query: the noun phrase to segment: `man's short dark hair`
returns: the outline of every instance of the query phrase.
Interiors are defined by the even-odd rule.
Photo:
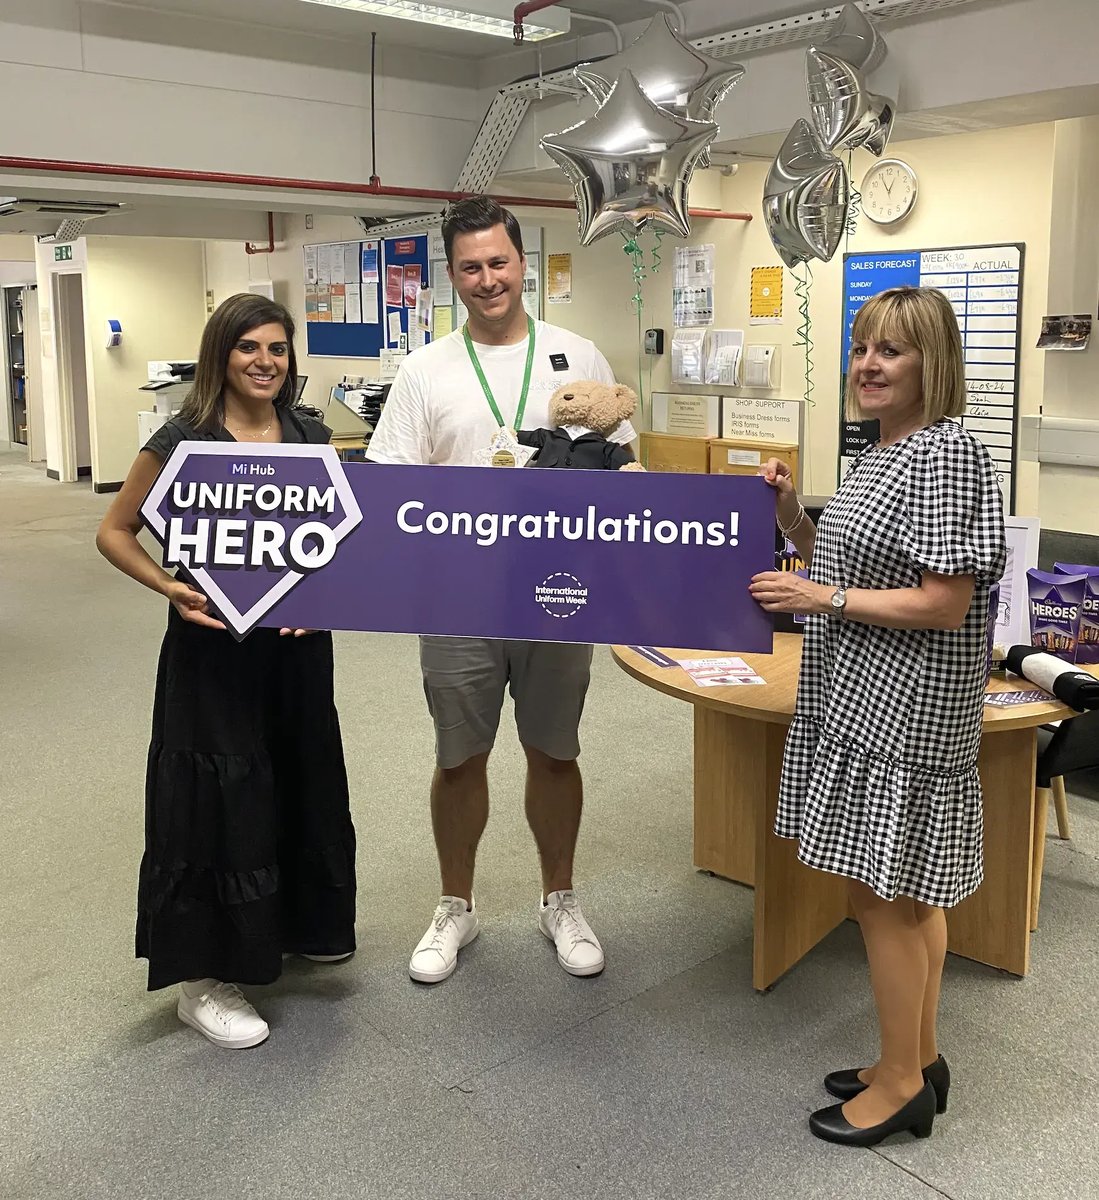
[[[452,247],[455,236],[459,234],[490,229],[497,225],[503,225],[511,241],[522,258],[524,252],[520,226],[513,213],[488,196],[481,195],[462,199],[451,204],[444,215],[442,229],[447,263],[452,266]]]

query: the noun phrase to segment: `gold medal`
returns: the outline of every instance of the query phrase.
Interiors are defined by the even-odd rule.
[[[492,454],[491,463],[492,467],[516,467],[516,460],[514,454],[507,450],[497,450]]]

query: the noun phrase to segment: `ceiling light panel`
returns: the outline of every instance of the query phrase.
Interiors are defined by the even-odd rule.
[[[426,3],[419,0],[302,0],[307,3],[320,4],[333,8],[412,21],[512,39],[514,30],[513,7],[504,0],[474,0],[475,8],[458,8]],[[568,32],[570,27],[569,10],[554,6],[533,15],[533,21],[523,21],[524,41],[539,41]]]

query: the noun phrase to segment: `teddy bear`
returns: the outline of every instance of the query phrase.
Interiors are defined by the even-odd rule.
[[[538,467],[563,467],[579,469],[643,470],[628,447],[608,440],[608,436],[624,421],[633,416],[637,402],[636,394],[628,386],[587,380],[571,382],[557,389],[549,401],[550,418],[556,428],[520,431],[517,436],[520,444],[537,450],[528,465]]]

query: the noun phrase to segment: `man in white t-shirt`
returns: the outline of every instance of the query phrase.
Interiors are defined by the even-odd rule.
[[[479,924],[472,890],[476,850],[488,816],[487,762],[496,736],[506,688],[514,699],[516,727],[527,758],[526,813],[538,847],[542,875],[539,926],[555,944],[560,965],[572,975],[589,976],[604,970],[604,952],[579,908],[571,873],[582,808],[578,729],[588,684],[593,650],[590,645],[425,636],[421,638],[421,663],[425,693],[436,731],[436,767],[431,788],[431,810],[443,891],[429,928],[413,952],[409,967],[411,978],[428,984],[442,981],[454,971],[459,950],[477,936]],[[467,326],[410,354],[402,364],[369,445],[368,459],[380,463],[471,465],[501,427],[533,429],[550,426],[548,400],[557,388],[574,379],[615,380],[607,362],[590,340],[528,317],[522,302],[525,265],[520,228],[513,214],[485,196],[453,203],[442,224],[450,278],[468,312]],[[625,422],[612,439],[627,444],[636,434]]]

